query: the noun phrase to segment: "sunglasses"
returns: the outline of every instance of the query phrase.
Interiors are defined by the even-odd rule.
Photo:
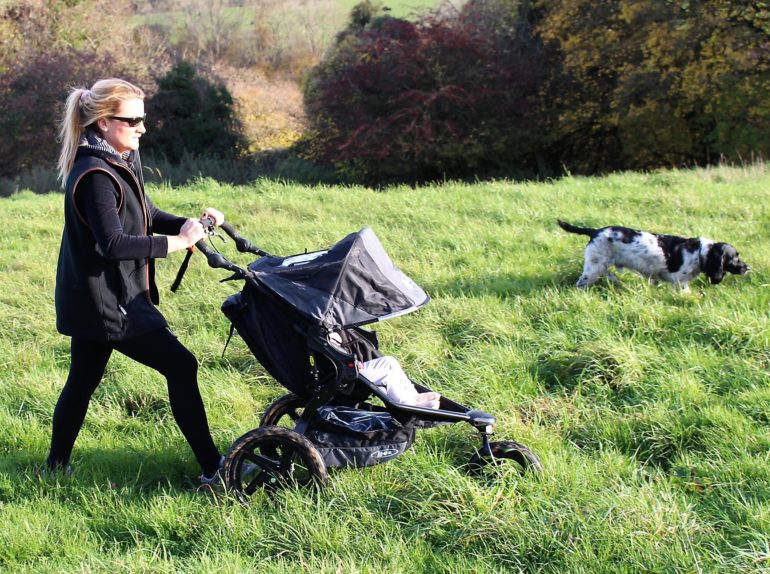
[[[126,117],[112,116],[111,119],[122,121],[127,123],[131,127],[136,127],[140,123],[144,122],[146,119],[146,113],[145,115],[134,117]]]

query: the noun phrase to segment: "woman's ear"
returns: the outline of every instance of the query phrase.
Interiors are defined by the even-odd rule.
[[[712,284],[716,284],[720,283],[724,275],[724,256],[722,244],[714,244],[709,251],[705,261],[704,272],[707,276]]]

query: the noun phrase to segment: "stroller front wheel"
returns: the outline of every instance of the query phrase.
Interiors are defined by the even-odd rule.
[[[539,458],[527,447],[514,441],[499,441],[490,443],[490,448],[492,452],[493,458],[483,455],[479,452],[474,453],[469,462],[467,467],[470,474],[479,474],[483,473],[485,469],[493,469],[503,466],[503,461],[508,460],[516,462],[521,468],[522,472],[527,471],[542,473],[543,469]]]
[[[307,438],[291,430],[282,427],[268,426],[255,429],[245,434],[233,443],[226,456],[223,468],[225,487],[244,503],[260,488],[272,491],[289,486],[324,485],[328,477],[325,464],[317,450]]]

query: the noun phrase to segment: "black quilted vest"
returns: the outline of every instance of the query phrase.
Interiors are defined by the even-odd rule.
[[[145,197],[138,154],[132,166],[110,154],[81,147],[67,181],[64,202],[65,221],[58,261],[55,294],[57,330],[62,334],[104,341],[117,341],[137,336],[168,325],[155,306],[158,302],[158,292],[154,278],[154,262],[150,258],[138,260],[112,260],[101,255],[92,232],[78,208],[74,198],[85,174],[98,170],[107,173],[114,181],[118,213],[124,233],[134,235],[152,235],[151,219]]]

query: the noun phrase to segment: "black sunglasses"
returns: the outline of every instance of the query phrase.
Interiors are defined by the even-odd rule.
[[[131,127],[136,127],[140,123],[144,122],[146,119],[146,114],[136,117],[126,117],[112,116],[111,119],[118,120],[125,122]]]

